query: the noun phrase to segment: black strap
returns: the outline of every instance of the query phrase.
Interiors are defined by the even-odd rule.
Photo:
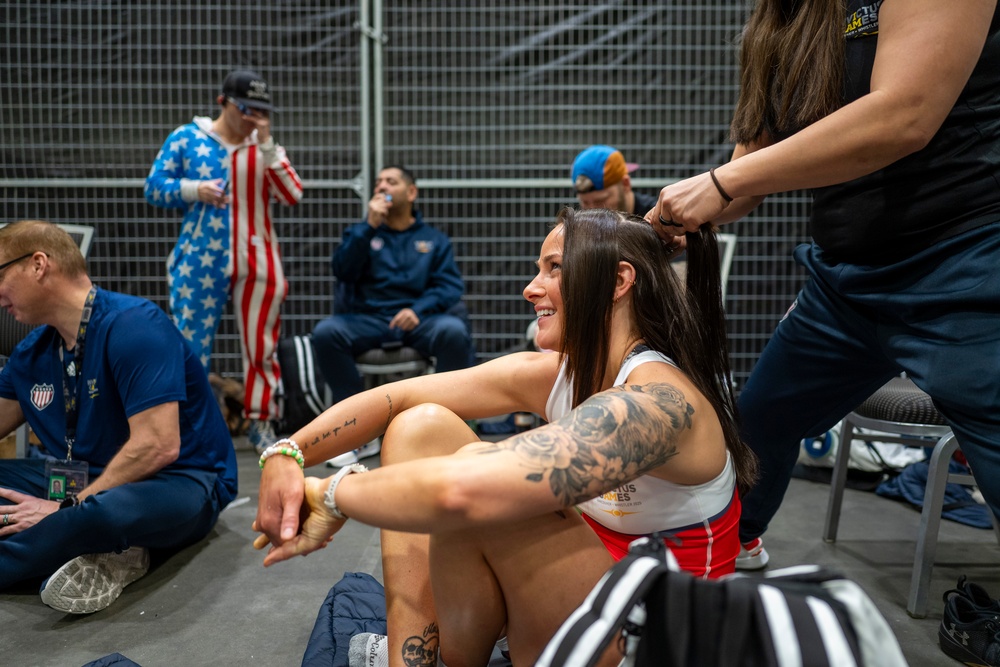
[[[743,577],[734,577],[723,581],[726,594],[725,615],[725,629],[720,634],[718,665],[736,665],[745,660],[754,623],[754,603],[758,581]]]
[[[660,585],[656,586],[646,598],[647,621],[637,653],[637,665],[661,665],[665,667],[685,667],[690,664],[689,655],[692,619],[692,587],[695,580],[690,574],[667,571],[663,576]]]
[[[715,665],[734,664],[720,661],[721,639],[730,632],[729,608],[727,604],[727,590],[719,581],[700,579],[694,579],[692,586],[692,605],[690,616],[694,620],[690,625],[691,648],[688,658],[688,664],[705,665]]]
[[[74,359],[70,362],[74,369],[72,380],[74,387],[74,391],[70,392],[69,383],[69,370],[65,364],[61,364],[62,368],[62,382],[66,422],[65,431],[65,440],[67,447],[67,460],[72,460],[72,448],[76,438],[76,432],[84,382],[82,380],[86,334],[97,290],[96,286],[92,286],[86,298],[76,338]],[[60,346],[60,360],[63,356],[63,347]]]

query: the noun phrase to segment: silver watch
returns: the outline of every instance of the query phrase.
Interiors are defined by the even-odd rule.
[[[336,489],[342,479],[349,474],[366,472],[369,470],[364,465],[356,463],[345,467],[338,471],[332,478],[324,495],[324,504],[330,515],[339,520],[346,520],[348,517],[341,512],[337,506],[334,498]]]

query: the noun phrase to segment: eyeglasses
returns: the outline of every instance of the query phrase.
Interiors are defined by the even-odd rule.
[[[230,103],[237,107],[240,112],[245,115],[250,113],[250,110],[248,106],[230,97],[228,100]]]
[[[9,261],[4,263],[0,264],[0,273],[6,269],[12,265],[20,261],[33,256],[34,252],[32,252]]]
[[[268,115],[265,110],[253,108],[230,97],[228,98],[229,102],[236,106],[239,111],[244,115],[251,115],[258,114],[264,116]]]

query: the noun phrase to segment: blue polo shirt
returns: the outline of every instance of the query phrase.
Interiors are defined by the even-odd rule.
[[[160,404],[177,401],[179,408],[181,445],[178,459],[165,469],[196,469],[216,472],[223,505],[234,498],[238,487],[233,443],[201,364],[167,315],[149,300],[98,289],[85,339],[83,366],[68,380],[70,391],[75,390],[79,403],[77,431],[72,458],[89,462],[92,475],[98,475],[129,438],[128,417]],[[63,340],[52,325],[36,328],[16,347],[0,374],[0,397],[18,401],[26,419],[48,453],[63,459],[66,455],[66,415],[63,386],[64,363],[68,364],[69,355],[59,356]]]

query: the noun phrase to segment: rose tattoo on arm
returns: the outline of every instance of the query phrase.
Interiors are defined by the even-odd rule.
[[[677,387],[664,383],[616,387],[591,397],[559,421],[498,443],[486,444],[478,451],[484,454],[512,451],[529,471],[526,480],[542,483],[547,477],[553,494],[567,507],[598,496],[662,465],[677,453],[677,443],[682,431],[691,428],[694,410]]]

